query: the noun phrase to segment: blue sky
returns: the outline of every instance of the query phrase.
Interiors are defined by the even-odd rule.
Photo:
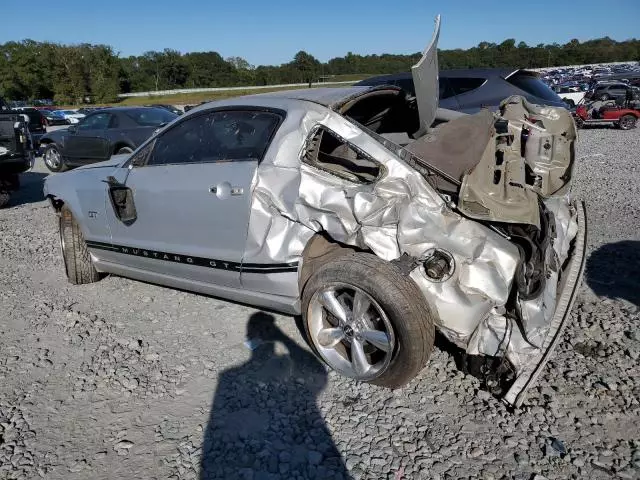
[[[110,45],[123,56],[167,48],[182,51],[217,51],[224,57],[241,56],[253,64],[278,64],[290,61],[297,50],[305,50],[322,61],[351,52],[363,54],[374,53],[409,53],[421,51],[430,37],[435,14],[443,15],[439,48],[467,48],[484,41],[499,42],[509,37],[532,44],[557,42],[564,43],[573,38],[584,40],[608,35],[617,41],[640,36],[640,0],[582,0],[578,1],[534,0],[507,2],[492,0],[370,0],[359,2],[345,0],[297,1],[289,0],[170,0],[31,0],[27,2],[0,0],[3,20],[0,30],[0,43],[27,38],[65,43],[102,43]]]

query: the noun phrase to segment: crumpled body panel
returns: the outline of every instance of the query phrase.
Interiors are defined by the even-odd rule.
[[[370,250],[380,258],[391,261],[405,253],[416,258],[424,258],[425,254],[436,247],[450,253],[456,267],[452,275],[443,281],[436,282],[430,279],[421,266],[409,273],[424,295],[435,316],[436,326],[448,339],[473,354],[506,355],[517,369],[526,364],[529,356],[536,352],[553,313],[557,272],[552,272],[544,293],[537,299],[518,302],[522,319],[507,318],[506,308],[520,257],[518,248],[503,236],[483,224],[456,213],[420,173],[410,167],[363,130],[343,117],[319,105],[300,103],[305,108],[290,108],[285,121],[256,173],[245,263],[287,262],[299,261],[306,242],[317,232],[323,231],[336,241]],[[372,185],[353,183],[302,162],[307,137],[319,124],[360,149],[384,167],[384,175]],[[545,200],[555,215],[557,238],[552,246],[559,266],[566,258],[569,244],[575,231],[569,199],[564,196]]]
[[[530,224],[540,228],[538,202],[538,195],[545,198],[569,191],[575,155],[573,143],[577,135],[575,125],[570,113],[566,109],[533,105],[520,96],[512,96],[501,103],[502,119],[509,121],[503,132],[498,132],[494,128],[486,137],[486,148],[479,163],[464,177],[460,193],[460,209],[474,219]]]

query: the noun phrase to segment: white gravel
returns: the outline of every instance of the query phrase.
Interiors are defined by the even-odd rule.
[[[86,286],[73,287],[66,282],[59,252],[56,219],[40,195],[43,166],[23,176],[26,187],[0,215],[0,479],[197,478],[287,479],[310,478],[538,479],[640,478],[640,312],[640,130],[589,129],[581,131],[575,192],[588,202],[590,255],[585,282],[572,315],[573,319],[544,374],[521,409],[511,413],[502,403],[479,389],[478,380],[458,370],[450,354],[437,348],[426,370],[406,388],[393,392],[347,380],[327,371],[312,357],[292,319],[211,298],[114,277]],[[245,344],[247,329],[252,343]]]

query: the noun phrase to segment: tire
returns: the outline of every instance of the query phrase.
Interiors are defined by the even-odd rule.
[[[0,208],[2,208],[7,205],[11,197],[11,192],[3,190],[0,190]]]
[[[67,207],[63,207],[60,213],[59,226],[61,248],[67,277],[70,283],[75,285],[92,283],[100,280],[100,275],[93,266],[89,252],[81,231],[71,212]]]
[[[133,153],[133,149],[132,149],[129,147],[122,147],[118,149],[116,153],[117,155],[124,154],[129,154]]]
[[[426,364],[433,349],[435,332],[433,316],[418,286],[395,266],[371,254],[360,252],[352,252],[329,261],[316,270],[309,278],[302,293],[303,324],[309,343],[319,358],[339,373],[357,380],[389,388],[399,388],[415,377]],[[355,304],[368,305],[358,301],[357,297],[368,302],[369,306],[363,309],[359,320],[352,320],[356,315],[333,315],[326,296],[336,300],[343,309],[356,311]],[[367,361],[363,364],[370,368],[358,368],[358,359],[364,356]],[[384,348],[380,348],[366,339],[371,338]],[[352,319],[345,322],[338,320],[340,316]]]
[[[620,119],[618,123],[618,127],[623,130],[629,130],[635,127],[636,125],[637,119],[634,115],[628,114],[627,115],[623,115]]]
[[[606,93],[602,93],[598,98],[598,100],[602,101],[606,101],[610,99],[610,95]]]
[[[55,143],[52,143],[47,145],[44,151],[43,156],[43,160],[47,168],[52,172],[60,172],[64,171],[68,168],[65,163],[58,147]]]

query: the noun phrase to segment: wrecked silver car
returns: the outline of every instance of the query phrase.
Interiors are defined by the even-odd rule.
[[[437,33],[413,71],[418,98],[409,98],[395,86],[309,89],[248,96],[200,105],[161,130],[132,154],[46,178],[44,190],[60,218],[60,235],[67,274],[72,284],[96,281],[105,272],[212,295],[301,316],[311,346],[328,366],[353,379],[394,388],[406,384],[427,364],[437,330],[488,372],[488,386],[510,404],[519,406],[561,336],[582,274],[586,233],[584,206],[570,197],[576,130],[570,113],[564,109],[531,105],[518,96],[504,100],[499,112],[463,115],[437,111]]]

